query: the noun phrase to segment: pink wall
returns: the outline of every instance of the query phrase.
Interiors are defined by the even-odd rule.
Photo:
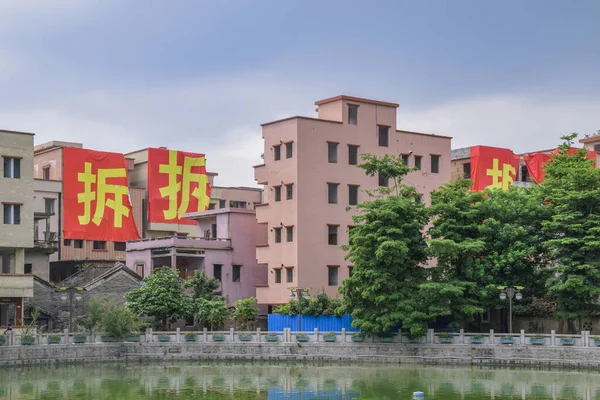
[[[268,263],[269,273],[269,286],[256,288],[260,303],[274,304],[287,302],[291,286],[310,287],[314,293],[324,291],[331,296],[336,296],[340,283],[349,275],[348,264],[339,246],[347,243],[348,227],[352,225],[352,212],[345,211],[348,204],[348,185],[360,185],[358,199],[359,203],[368,199],[365,190],[377,187],[378,177],[367,177],[362,170],[348,163],[348,144],[360,146],[358,154],[367,153],[381,155],[389,153],[398,155],[412,153],[409,159],[409,166],[414,166],[414,155],[422,156],[422,170],[410,173],[404,182],[414,185],[427,203],[431,191],[450,179],[450,138],[396,130],[396,105],[375,104],[371,101],[363,102],[354,99],[348,100],[340,99],[331,103],[319,104],[319,116],[336,122],[307,118],[294,118],[262,126],[265,145],[265,166],[257,168],[257,175],[269,182],[265,189],[265,201],[268,205],[257,208],[257,220],[268,224],[268,247],[257,247],[257,257],[260,262]],[[274,161],[272,146],[281,142],[294,141],[294,156],[290,159],[285,159],[283,151],[281,161]],[[294,242],[286,243],[284,229],[282,243],[275,243],[272,229],[282,224],[295,226]],[[294,184],[294,200],[286,200],[283,190],[281,202],[273,202],[273,186],[281,185],[281,181]],[[294,266],[294,281],[287,284],[283,270],[281,283],[275,283],[273,269],[282,266]],[[347,124],[347,103],[359,104],[358,125]],[[388,147],[378,146],[377,125],[390,126]],[[338,142],[338,163],[328,163],[328,142]],[[328,204],[328,183],[338,183],[338,204]],[[338,225],[338,245],[328,245],[328,224]],[[338,266],[338,286],[328,286],[328,265]],[[441,155],[439,173],[431,173],[431,154]]]

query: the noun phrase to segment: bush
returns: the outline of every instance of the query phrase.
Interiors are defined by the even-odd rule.
[[[131,310],[124,306],[113,306],[107,307],[103,315],[102,324],[105,335],[117,339],[121,339],[133,332],[139,330],[139,322],[137,317]]]
[[[191,338],[196,337],[198,336],[196,332],[186,332],[185,335],[185,337],[189,337]]]
[[[248,330],[251,323],[255,322],[258,318],[258,312],[256,308],[256,300],[253,296],[249,298],[236,300],[233,304],[232,318],[235,322],[238,329],[243,329]]]
[[[447,332],[442,332],[437,335],[437,336],[441,338],[452,338],[455,336],[451,333]]]

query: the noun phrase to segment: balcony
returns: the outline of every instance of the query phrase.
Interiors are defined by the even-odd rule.
[[[0,274],[0,297],[6,298],[13,297],[33,297],[33,293],[34,279],[33,275],[9,274]]]
[[[167,249],[171,248],[195,250],[227,250],[231,249],[231,239],[209,238],[191,237],[185,236],[176,235],[164,237],[148,238],[140,240],[127,242],[127,251],[136,251],[152,249]]]
[[[258,184],[267,184],[268,182],[268,176],[266,166],[263,164],[259,165],[254,166],[254,178]]]

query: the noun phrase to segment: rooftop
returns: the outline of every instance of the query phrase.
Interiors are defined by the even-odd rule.
[[[316,101],[314,105],[321,105],[333,102],[342,100],[351,101],[359,103],[364,103],[384,106],[397,108],[400,104],[369,99],[343,95],[336,96]]]

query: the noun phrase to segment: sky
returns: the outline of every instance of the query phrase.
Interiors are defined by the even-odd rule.
[[[206,154],[208,170],[218,172],[216,185],[254,186],[252,165],[260,164],[263,147],[260,124],[291,115],[316,116],[314,101],[342,94],[398,103],[398,129],[452,136],[453,149],[477,144],[504,147],[523,152],[556,147],[562,135],[573,132],[590,135],[600,129],[600,4],[599,0],[455,1],[213,0],[142,1],[126,0],[0,0],[0,129],[34,132],[36,145],[54,140],[82,142],[87,149],[121,152],[160,146]]]

